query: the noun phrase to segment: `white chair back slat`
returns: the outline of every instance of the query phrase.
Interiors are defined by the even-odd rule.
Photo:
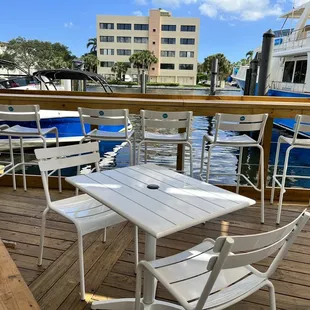
[[[300,119],[301,123],[306,123],[310,124],[310,116],[308,115],[300,115]]]
[[[310,132],[310,124],[300,124],[298,127],[297,124],[294,124],[294,131],[303,132],[305,133]]]
[[[0,105],[0,119],[4,121],[17,121],[15,122],[24,121],[35,121],[39,122],[40,118],[39,113],[40,109],[38,105]]]
[[[219,129],[222,130],[231,131],[248,132],[253,131],[257,131],[261,130],[261,123],[250,123],[246,124],[242,123],[222,123],[222,121],[219,125]]]
[[[147,119],[154,119],[161,120],[159,119],[172,120],[182,120],[188,119],[190,113],[191,114],[193,113],[191,112],[186,111],[176,112],[162,112],[146,110],[141,110],[141,116]]]
[[[310,116],[306,115],[297,114],[295,118],[294,131],[293,139],[292,144],[295,144],[299,134],[301,133],[310,132]]]
[[[186,120],[163,120],[157,120],[145,119],[145,121],[144,123],[146,127],[153,128],[164,128],[173,129],[186,128],[188,125],[188,121]]]
[[[125,137],[127,138],[128,136],[129,109],[110,109],[106,110],[102,109],[95,109],[83,108],[79,107],[78,109],[83,132],[84,136],[88,135],[85,129],[85,124],[96,125],[98,126],[103,125],[120,125],[124,126]]]
[[[94,152],[98,152],[98,144],[97,142],[93,142],[91,143],[90,143],[70,145],[63,147],[54,147],[35,149],[34,151],[37,159],[41,160],[42,159],[50,159],[56,157],[72,156],[73,155],[87,153]]]
[[[268,115],[268,114],[241,115],[233,114],[227,114],[217,113],[215,116],[215,122],[216,126],[215,129],[214,142],[217,142],[219,135],[220,130],[228,131],[247,132],[255,131],[259,131],[258,137],[256,141],[258,143],[260,143],[262,139]]]
[[[230,237],[235,241],[232,247],[232,252],[251,251],[268,246],[282,239],[283,237],[288,235],[292,231],[295,226],[300,220],[303,215],[302,212],[295,220],[288,224],[276,230],[271,231],[259,234],[249,235],[244,235]],[[214,252],[220,252],[222,247],[225,242],[226,238],[225,236],[220,236],[216,241],[214,248]]]
[[[86,164],[98,162],[100,160],[100,156],[99,153],[93,153],[89,154],[79,154],[78,156],[74,156],[61,158],[53,158],[45,160],[39,162],[39,165],[40,171],[46,172],[47,171],[52,171],[52,170],[68,168],[73,167],[86,165]]]

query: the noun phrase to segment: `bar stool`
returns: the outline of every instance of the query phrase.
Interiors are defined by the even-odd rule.
[[[23,177],[23,182],[24,190],[27,191],[26,172],[25,165],[37,165],[37,162],[25,162],[23,138],[35,137],[42,139],[44,148],[47,148],[46,135],[50,133],[54,133],[56,137],[56,146],[59,146],[58,130],[56,127],[48,128],[41,128],[40,121],[40,115],[39,113],[40,109],[39,105],[0,105],[0,119],[8,123],[0,126],[0,136],[6,136],[9,140],[10,158],[10,162],[1,162],[5,164],[1,177],[12,171],[13,183],[13,189],[16,190],[16,182],[15,169],[22,165]],[[20,144],[21,159],[20,163],[15,164],[14,157],[14,153],[12,141],[13,137],[19,138]],[[35,122],[36,128],[27,127],[18,125],[8,126],[10,122]],[[58,169],[58,175],[59,191],[62,192],[61,175],[61,171]],[[55,172],[54,171],[50,173],[50,175]]]
[[[177,112],[162,112],[145,110],[141,110],[140,115],[141,115],[142,135],[142,139],[138,146],[138,165],[140,161],[140,157],[141,147],[144,143],[145,147],[145,152],[144,156],[145,164],[147,161],[147,146],[149,143],[172,144],[181,144],[189,147],[190,155],[190,176],[194,175],[193,174],[193,169],[192,146],[190,140],[189,142],[191,127],[191,123],[193,114],[191,111]],[[165,134],[154,132],[149,131],[150,128],[157,130],[160,129],[185,129],[185,132],[172,134]],[[184,161],[184,155],[183,158]]]
[[[83,108],[79,107],[78,109],[84,137],[81,139],[80,143],[83,143],[85,141],[113,141],[128,142],[130,149],[130,165],[135,165],[135,134],[134,130],[129,128],[128,124],[130,124],[129,119],[129,109],[111,109],[107,110]],[[106,126],[106,128],[113,126],[120,126],[122,130],[118,131],[113,131],[101,130],[99,126]],[[91,131],[86,131],[85,124],[94,125],[99,127],[96,129],[91,129]],[[130,142],[132,138],[133,142]]]
[[[204,135],[202,145],[202,150],[200,172],[200,176],[203,180],[202,176],[204,163],[205,144],[209,142],[206,180],[208,183],[210,175],[211,153],[214,147],[220,146],[223,147],[230,147],[239,148],[240,154],[239,156],[238,169],[236,174],[228,173],[217,173],[217,175],[237,175],[237,181],[236,192],[239,193],[240,181],[240,177],[243,177],[248,184],[261,193],[261,223],[264,223],[264,150],[261,144],[265,126],[269,114],[242,115],[217,113],[215,116],[215,132],[214,136]],[[245,147],[247,148],[252,147],[257,147],[260,151],[260,189],[249,180],[245,175],[241,173],[243,149]],[[220,131],[231,132],[257,132],[258,134],[257,140],[246,134],[232,136],[228,135],[222,136],[218,135]]]
[[[278,138],[274,169],[272,180],[272,184],[271,197],[270,202],[273,203],[276,183],[280,188],[279,202],[277,216],[277,224],[280,224],[281,215],[283,200],[284,193],[286,192],[285,186],[285,182],[287,177],[287,171],[290,153],[292,149],[297,148],[310,149],[310,138],[299,138],[303,135],[301,133],[310,132],[310,116],[304,115],[296,115],[295,119],[294,132],[293,138],[282,136]],[[286,151],[285,155],[283,171],[281,175],[277,174],[279,159],[280,148],[282,143],[290,144]],[[306,176],[294,175],[289,175],[289,177],[297,178],[310,179],[310,177]],[[282,178],[281,182],[276,178]]]

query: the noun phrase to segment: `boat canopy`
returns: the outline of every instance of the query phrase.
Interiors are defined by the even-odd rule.
[[[305,7],[310,5],[310,1],[308,2],[307,2],[302,5],[292,9],[292,10],[286,13],[279,17],[282,18],[286,18],[286,19],[290,18],[295,19],[299,19],[302,15],[304,11]],[[310,19],[310,14],[309,17]]]

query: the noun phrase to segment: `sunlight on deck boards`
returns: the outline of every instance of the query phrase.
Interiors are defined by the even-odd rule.
[[[37,301],[42,309],[90,309],[89,303],[79,301],[79,289],[78,256],[75,230],[74,225],[55,213],[48,215],[43,263],[42,267],[37,267],[37,259],[41,218],[42,213],[45,207],[45,197],[42,189],[29,189],[27,193],[20,189],[15,192],[10,188],[1,187],[0,192],[1,197],[0,206],[0,238],[16,242],[16,248],[8,250]],[[108,229],[106,244],[101,242],[101,232],[95,232],[84,237],[86,285],[87,301],[134,296],[135,287],[133,233],[133,226],[129,223],[122,223]],[[264,225],[260,225],[260,210],[259,205],[238,211],[220,218],[171,235],[158,241],[157,253],[159,258],[177,253],[190,247],[202,241],[206,237],[215,238],[220,235],[249,234],[275,229],[276,207],[266,203],[266,221]],[[310,309],[310,224],[300,235],[288,254],[272,278],[276,289],[277,309]],[[269,309],[268,290],[263,289],[229,309],[245,309],[250,310]],[[282,220],[283,225],[294,219],[305,207],[298,204],[284,205]],[[159,299],[172,299],[167,291],[160,284],[156,294]],[[69,190],[60,194],[55,190],[51,195],[56,199],[64,198],[75,194]],[[258,268],[265,269],[271,259],[266,259],[257,264]],[[144,235],[140,231],[140,252],[144,250]]]

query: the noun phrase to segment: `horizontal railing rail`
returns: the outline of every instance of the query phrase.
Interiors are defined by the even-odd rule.
[[[214,116],[217,112],[237,114],[249,114],[268,113],[269,117],[266,125],[263,143],[265,151],[265,176],[267,176],[269,158],[270,154],[272,130],[274,118],[294,118],[296,114],[303,114],[310,115],[310,98],[259,97],[257,96],[211,96],[177,95],[137,94],[119,94],[115,93],[111,94],[97,93],[73,92],[31,91],[14,91],[0,90],[0,104],[6,104],[11,105],[18,104],[22,105],[31,104],[39,104],[42,109],[55,110],[76,111],[79,106],[83,107],[103,109],[116,108],[128,108],[131,114],[139,114],[141,109],[145,109],[163,111],[181,111],[188,110],[193,111],[194,116]],[[0,185],[9,185],[12,180],[8,177],[4,177],[0,179]],[[181,149],[179,147],[178,160],[178,170],[182,170]],[[308,191],[303,191],[298,197],[309,198]],[[30,182],[34,186],[37,181]],[[252,196],[255,196],[254,192],[250,192]],[[292,197],[296,199],[296,192]],[[265,194],[268,196],[268,189]],[[39,178],[34,176],[34,180]],[[249,192],[249,188],[244,191]]]

